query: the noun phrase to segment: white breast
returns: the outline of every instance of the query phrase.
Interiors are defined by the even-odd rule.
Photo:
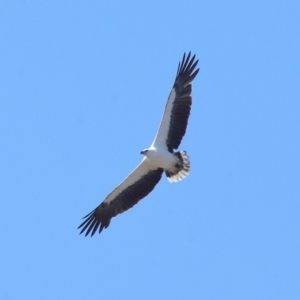
[[[147,153],[145,155],[150,164],[160,168],[162,168],[166,170],[172,170],[174,169],[174,165],[176,164],[178,159],[171,153],[168,150],[164,149],[158,149],[152,146],[151,146]]]

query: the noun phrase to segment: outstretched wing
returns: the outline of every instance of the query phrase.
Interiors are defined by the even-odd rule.
[[[121,213],[131,208],[152,191],[161,178],[163,171],[163,169],[154,168],[144,159],[138,166],[118,187],[113,190],[99,206],[90,213],[84,217],[85,221],[77,228],[82,228],[80,234],[86,231],[85,235],[86,237],[90,232],[92,237],[99,227],[99,234],[105,228],[109,226],[111,219]]]
[[[187,57],[184,53],[181,63],[179,63],[178,69],[175,81],[167,102],[162,120],[153,144],[154,146],[167,147],[170,152],[178,148],[184,135],[185,135],[191,108],[192,100],[191,96],[192,88],[191,83],[198,73],[199,69],[195,70],[198,60],[195,61],[195,54],[191,59],[191,53],[189,53]]]

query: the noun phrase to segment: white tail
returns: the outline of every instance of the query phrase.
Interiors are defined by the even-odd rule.
[[[186,177],[189,174],[190,170],[190,163],[188,155],[187,156],[186,151],[180,151],[173,154],[178,158],[179,158],[179,162],[176,166],[177,169],[176,172],[165,171],[167,177],[170,183],[180,181]]]

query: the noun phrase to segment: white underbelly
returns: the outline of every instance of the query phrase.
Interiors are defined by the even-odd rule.
[[[177,164],[177,159],[173,154],[168,151],[157,151],[152,155],[146,158],[152,166],[153,165],[159,168],[162,168],[166,170],[174,170],[175,166],[176,162]]]

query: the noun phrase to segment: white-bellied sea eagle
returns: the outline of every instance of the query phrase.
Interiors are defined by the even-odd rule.
[[[190,170],[190,163],[189,158],[185,151],[174,152],[179,146],[186,131],[191,108],[192,100],[191,96],[192,88],[191,83],[198,73],[200,69],[195,69],[199,60],[195,60],[195,55],[191,57],[191,52],[187,56],[184,54],[182,60],[179,64],[175,81],[167,102],[160,126],[153,142],[149,148],[140,152],[144,155],[143,160],[125,180],[110,193],[100,205],[84,217],[84,221],[77,229],[81,228],[80,234],[84,232],[86,237],[90,233],[92,237],[99,228],[99,234],[103,229],[108,227],[112,218],[132,207],[149,194],[160,180],[164,171],[170,182],[176,182],[181,180],[187,176]]]

